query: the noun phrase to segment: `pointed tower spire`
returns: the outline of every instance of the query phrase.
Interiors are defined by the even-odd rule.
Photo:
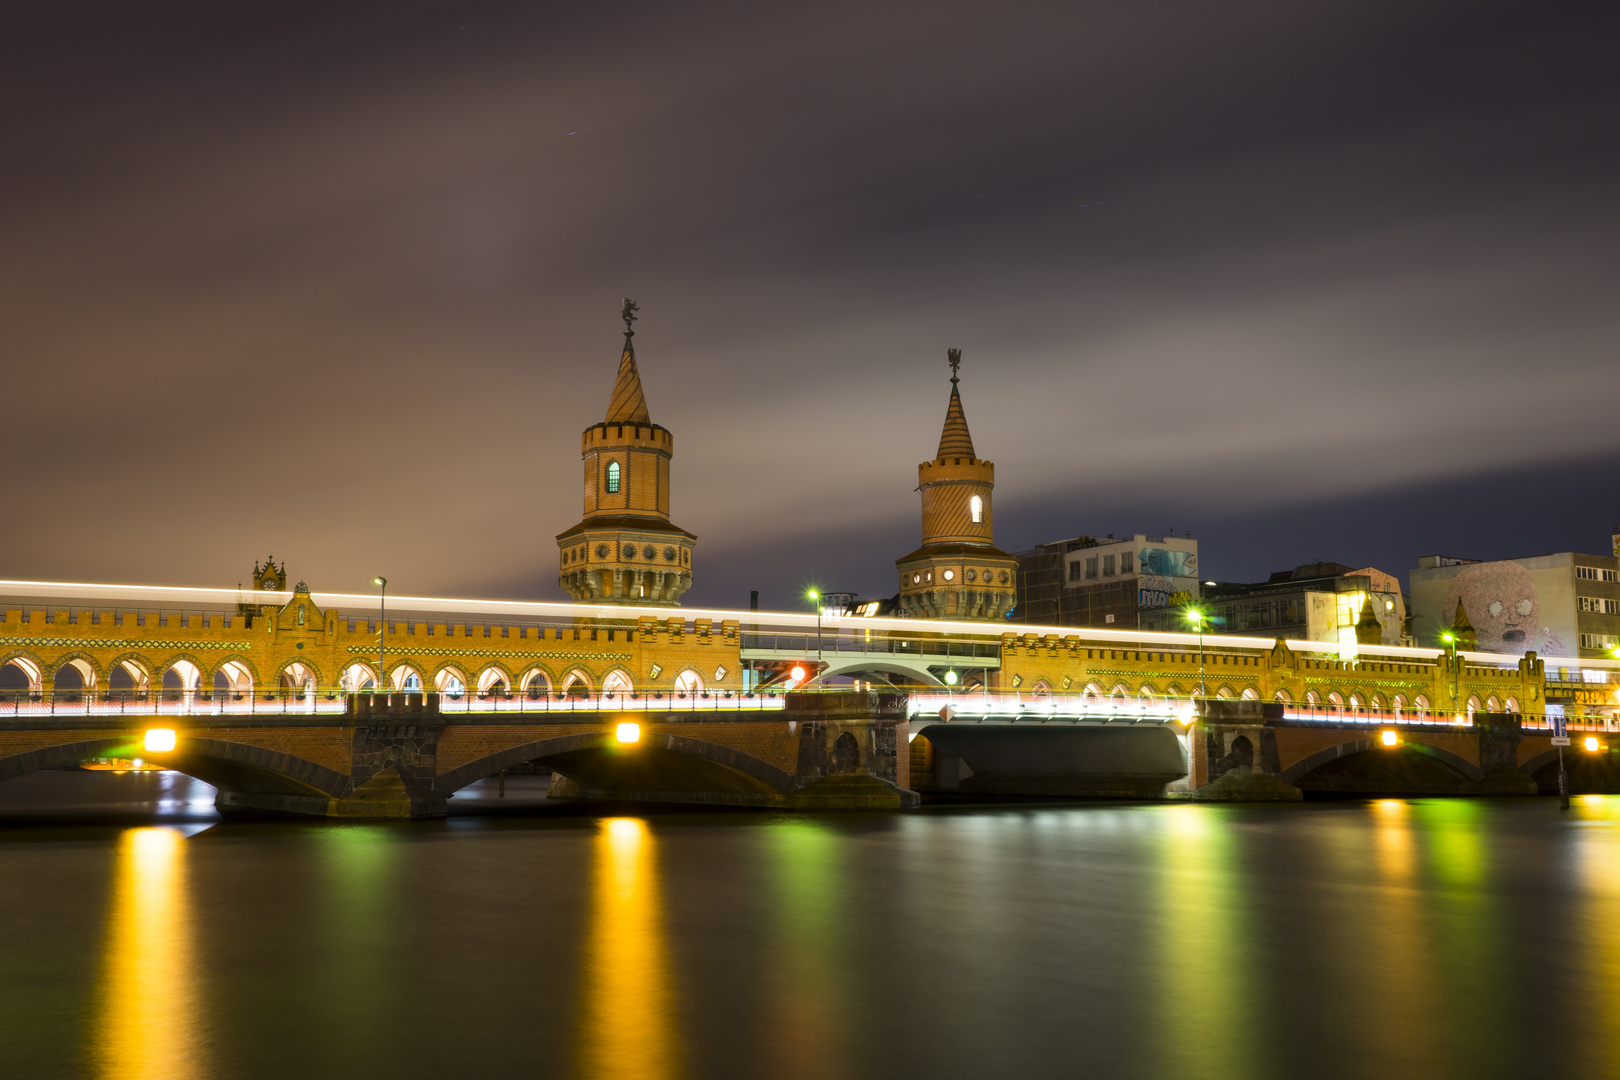
[[[605,422],[613,424],[651,424],[636,364],[632,340],[634,332],[631,325],[637,317],[638,305],[629,298],[625,298],[622,316],[626,326],[624,333],[626,339]]]
[[[948,351],[948,360],[952,370],[951,382],[952,386],[946,417],[936,458],[957,457],[977,459],[958,391],[958,370],[961,360],[961,349],[951,347]]]

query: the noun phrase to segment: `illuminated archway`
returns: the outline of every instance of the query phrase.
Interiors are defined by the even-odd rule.
[[[359,662],[355,662],[344,668],[340,676],[340,687],[346,691],[353,692],[373,689],[376,685],[374,668],[367,664]]]
[[[467,679],[461,670],[453,666],[446,666],[437,672],[434,678],[434,684],[436,691],[452,699],[460,699],[466,692]]]
[[[580,669],[573,669],[568,672],[562,683],[561,692],[565,697],[590,697],[592,690],[589,675]]]
[[[697,671],[690,669],[685,669],[674,679],[674,692],[677,697],[694,697],[700,695],[704,689],[703,679]]]
[[[635,690],[628,674],[621,669],[614,669],[605,676],[602,685],[602,692],[603,696],[615,695],[632,696]]]
[[[545,697],[549,697],[552,692],[552,685],[550,677],[544,670],[536,668],[529,671],[523,676],[521,685],[525,696],[532,700],[538,700]]]

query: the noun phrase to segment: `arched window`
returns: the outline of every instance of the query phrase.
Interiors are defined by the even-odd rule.
[[[611,493],[616,493],[620,491],[621,472],[619,463],[611,460],[607,467],[606,484],[606,492]]]
[[[632,695],[634,691],[632,683],[627,674],[620,670],[614,670],[604,678],[602,686],[602,695]]]
[[[979,495],[974,495],[970,500],[971,521],[976,524],[983,522],[983,500]]]
[[[454,700],[458,700],[464,696],[466,691],[466,679],[462,672],[454,668],[447,667],[436,674],[434,681],[435,687],[438,692]]]
[[[688,669],[681,672],[674,681],[674,690],[676,695],[680,697],[696,696],[703,692],[704,686],[701,676],[694,670]]]

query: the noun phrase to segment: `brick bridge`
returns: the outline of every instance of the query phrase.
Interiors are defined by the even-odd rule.
[[[0,782],[26,773],[101,758],[138,758],[186,773],[217,787],[222,812],[342,817],[428,817],[442,815],[453,792],[479,779],[532,761],[554,770],[554,796],[803,809],[896,809],[916,806],[919,797],[908,789],[907,723],[905,695],[861,691],[787,694],[783,708],[718,713],[585,710],[551,713],[441,713],[437,694],[353,695],[344,713],[237,716],[180,715],[29,717],[0,720]],[[147,749],[147,731],[174,731],[175,747],[167,752]]]
[[[1386,717],[1304,719],[1287,717],[1280,703],[1211,701],[1189,741],[1188,786],[1198,797],[1288,797],[1291,791],[1367,795],[1475,794],[1488,795],[1526,795],[1556,791],[1559,749],[1552,745],[1552,730],[1517,713],[1475,713],[1468,724],[1429,723]],[[1570,725],[1571,745],[1562,751],[1576,791],[1620,791],[1620,773],[1614,758],[1620,751],[1620,734],[1595,724]]]

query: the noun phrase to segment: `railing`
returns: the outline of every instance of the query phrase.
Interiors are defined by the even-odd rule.
[[[1190,711],[1190,703],[1173,704],[1164,699],[1146,700],[1135,698],[1122,701],[1079,694],[1035,694],[971,692],[915,693],[909,697],[909,716],[922,719],[949,710],[948,715],[1012,721],[1081,720],[1100,722],[1161,723],[1183,719]]]
[[[1456,715],[1428,709],[1409,708],[1399,710],[1327,705],[1291,705],[1285,705],[1283,718],[1290,722],[1348,724],[1375,726],[1385,725],[1466,728],[1473,727],[1472,715],[1464,714],[1461,719]],[[1520,728],[1527,731],[1546,731],[1552,728],[1551,720],[1544,714],[1520,714]],[[1616,721],[1612,719],[1595,722],[1587,722],[1570,719],[1565,722],[1568,729],[1574,731],[1606,731],[1615,729]]]
[[[162,715],[220,716],[337,715],[347,714],[350,691],[294,689],[252,692],[206,691],[0,691],[0,719]],[[533,714],[614,711],[715,712],[774,711],[786,707],[780,694],[743,695],[730,692],[687,694],[510,695],[499,693],[437,695],[440,714],[494,713]]]

